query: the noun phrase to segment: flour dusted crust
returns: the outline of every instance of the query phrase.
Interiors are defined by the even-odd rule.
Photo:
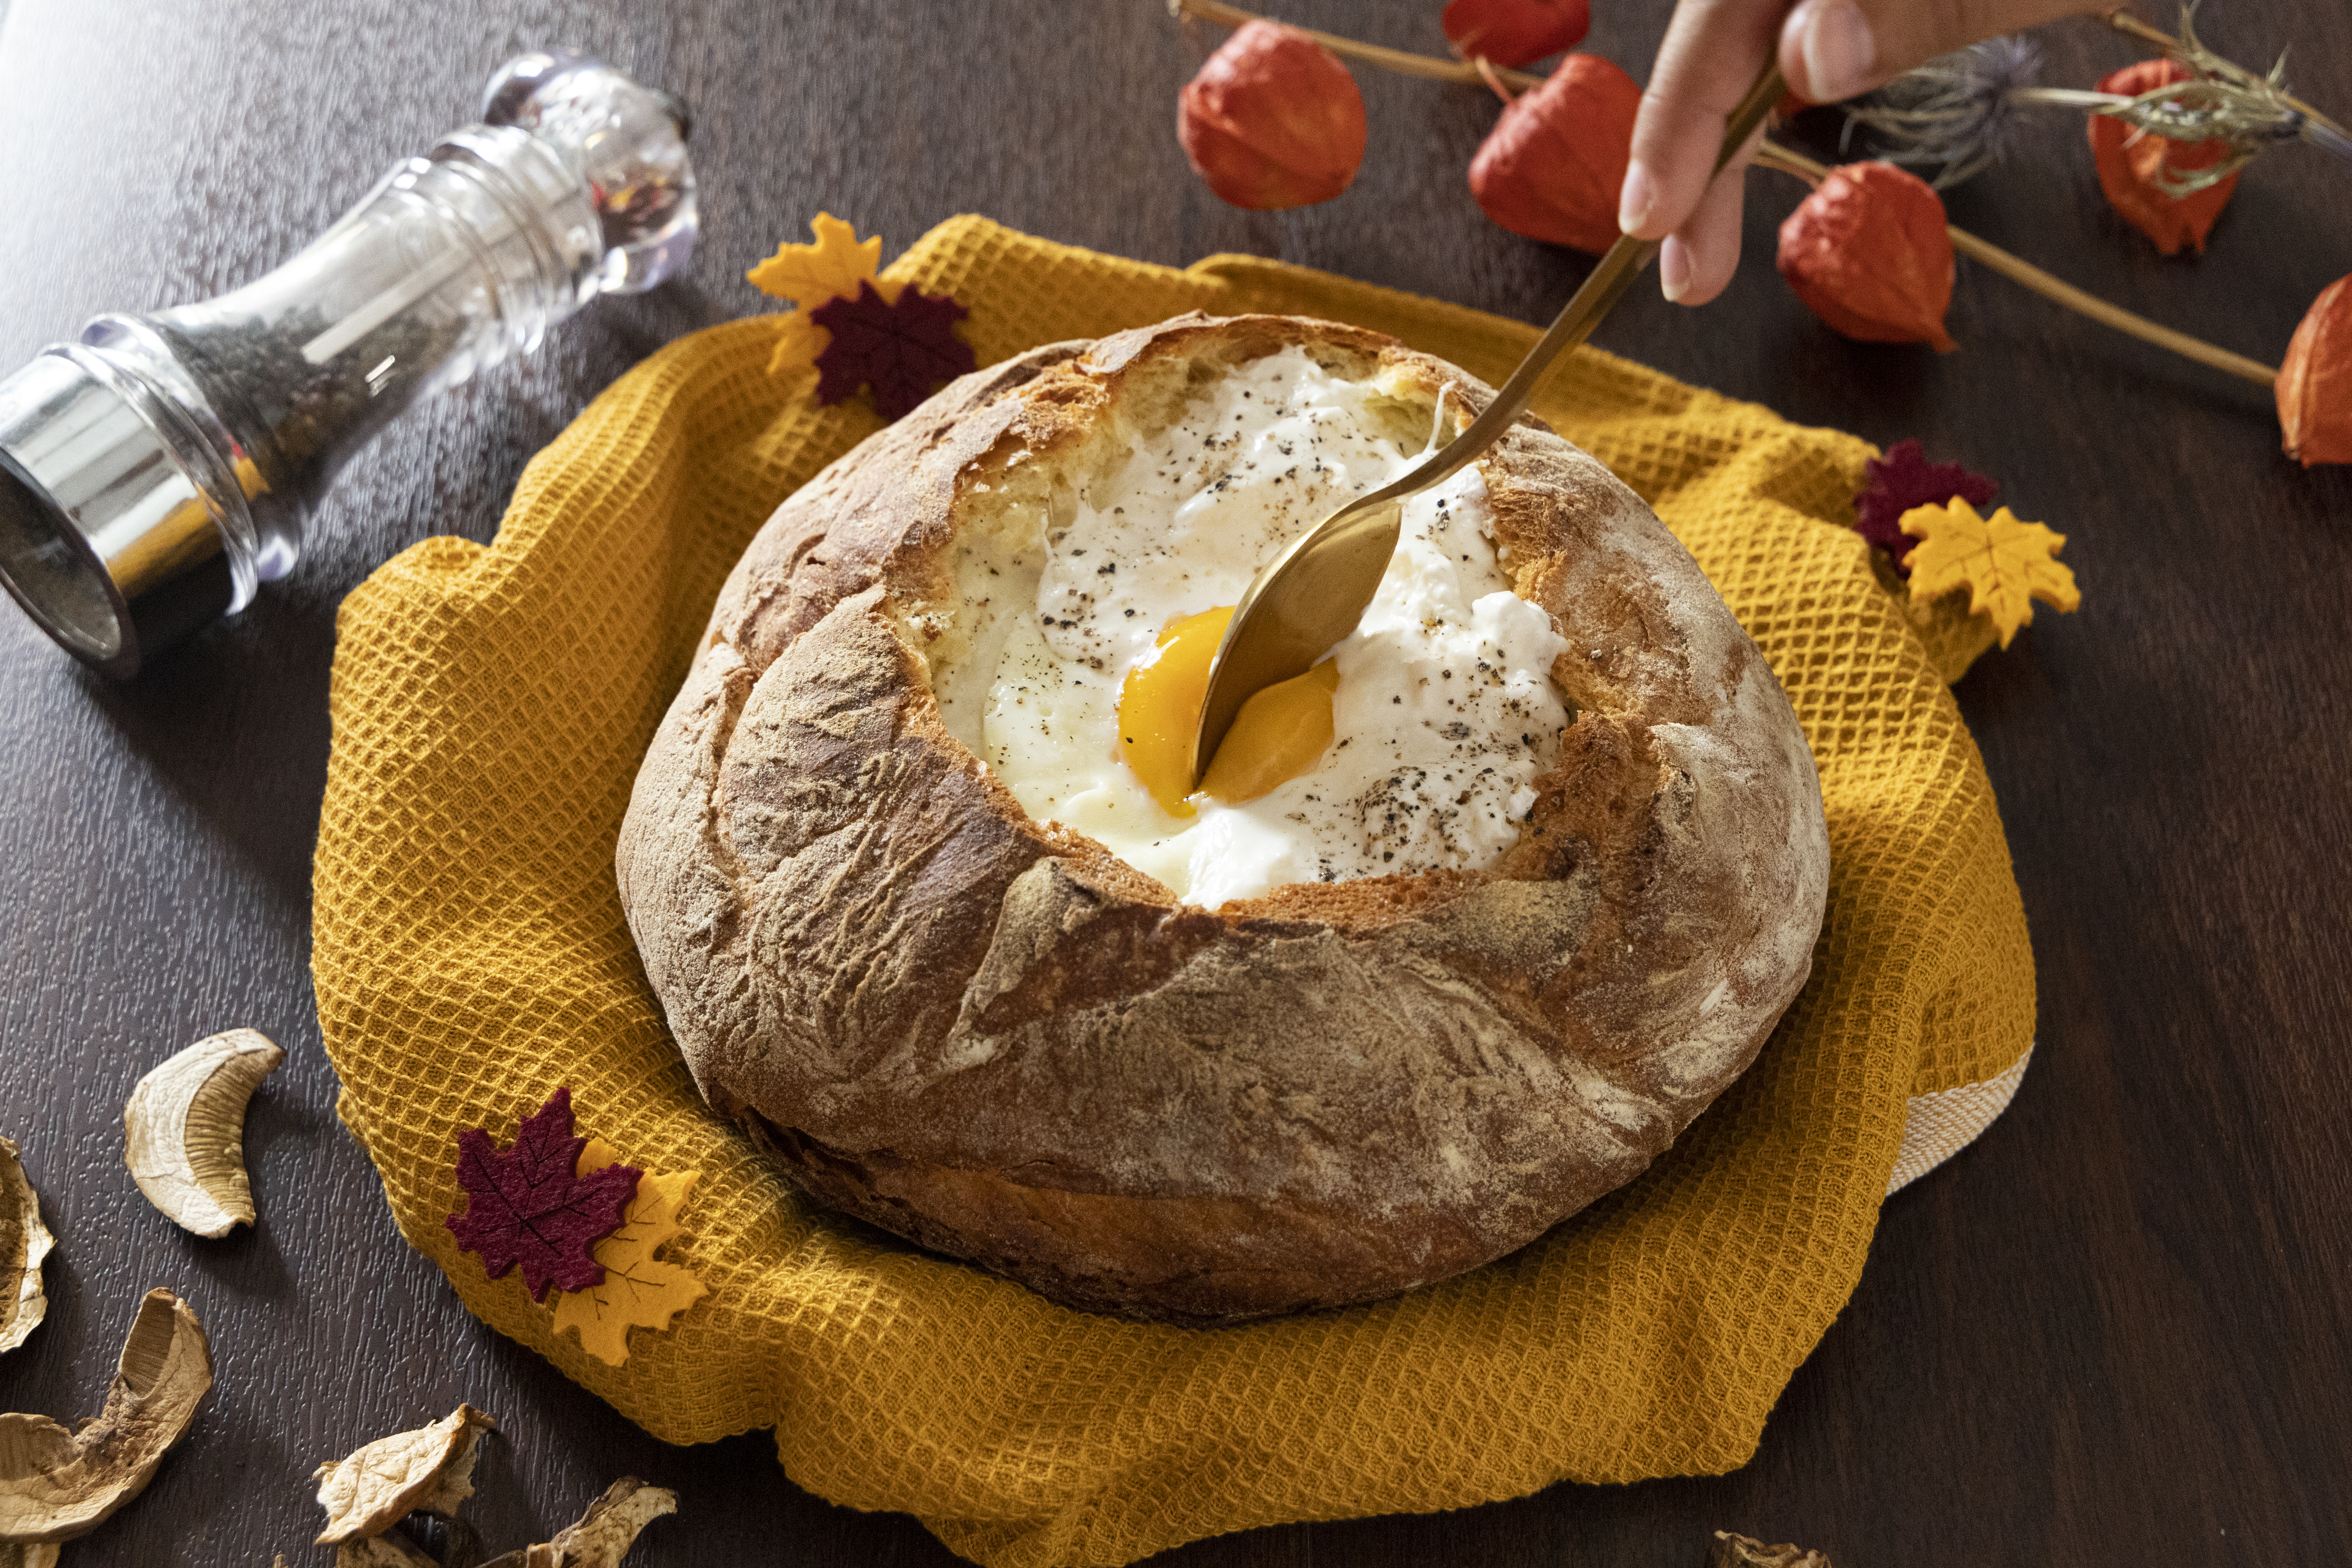
[[[1339,375],[1380,383],[1424,434],[1443,386],[1449,416],[1467,419],[1492,394],[1460,370],[1370,332],[1299,318],[1189,316],[1095,342],[1055,344],[961,380],[833,465],[778,509],[727,582],[698,654],[645,761],[617,847],[620,891],[648,974],[703,1093],[820,1200],[929,1247],[977,1261],[1073,1306],[1195,1325],[1377,1299],[1505,1255],[1641,1172],[1752,1058],[1805,979],[1825,900],[1829,854],[1816,773],[1790,706],[1762,658],[1685,552],[1638,498],[1590,457],[1527,419],[1481,464],[1506,569],[1570,640],[1553,674],[1576,715],[1518,839],[1490,869],[1283,887],[1214,910],[1186,905],[1088,837],[1032,819],[942,721],[931,679],[957,656],[955,545],[1066,503],[1070,485],[1123,452],[1121,425],[1166,419],[1189,385],[1292,343]]]

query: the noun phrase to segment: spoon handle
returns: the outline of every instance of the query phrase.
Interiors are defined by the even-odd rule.
[[[1403,498],[1445,480],[1485,451],[1523,414],[1557,359],[1583,343],[1659,251],[1661,242],[1621,235],[1478,417],[1442,450],[1389,486],[1357,503],[1360,507]],[[1718,174],[1735,157],[1788,89],[1776,58],[1770,60],[1727,120],[1726,134],[1715,166]]]

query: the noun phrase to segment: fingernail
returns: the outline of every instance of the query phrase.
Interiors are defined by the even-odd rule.
[[[1634,162],[1630,164],[1621,188],[1620,231],[1630,233],[1637,231],[1648,219],[1655,202],[1655,184],[1642,163]]]
[[[1805,95],[1812,103],[1833,103],[1858,95],[1868,84],[1877,51],[1867,19],[1853,0],[1819,0],[1811,5],[1802,37],[1801,51],[1808,79]]]
[[[1691,283],[1691,267],[1687,251],[1680,237],[1670,237],[1664,242],[1659,259],[1660,286],[1664,298],[1670,302],[1679,301],[1688,290]]]

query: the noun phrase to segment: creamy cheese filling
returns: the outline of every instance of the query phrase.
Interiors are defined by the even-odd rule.
[[[1536,799],[1531,782],[1555,760],[1567,710],[1548,673],[1566,645],[1543,611],[1514,595],[1497,560],[1486,490],[1475,467],[1406,503],[1402,543],[1360,626],[1333,649],[1339,670],[1332,743],[1308,772],[1244,805],[1203,799],[1189,819],[1164,811],[1121,757],[1118,707],[1122,680],[1174,618],[1236,601],[1259,564],[1346,500],[1391,482],[1422,456],[1384,437],[1370,405],[1379,389],[1332,375],[1294,347],[1237,367],[1076,501],[1074,517],[1045,533],[1034,604],[985,599],[972,655],[992,670],[978,732],[983,756],[1031,816],[1083,831],[1189,901],[1211,907],[1294,882],[1484,867],[1507,847]],[[943,704],[977,705],[969,678],[942,693]],[[971,716],[945,707],[950,727],[971,732]]]

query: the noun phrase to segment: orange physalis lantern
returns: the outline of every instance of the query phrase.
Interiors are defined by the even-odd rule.
[[[1574,47],[1585,37],[1590,26],[1588,0],[1450,0],[1441,17],[1442,26],[1456,53],[1465,59],[1483,58],[1498,66],[1513,68]]]
[[[2294,334],[2274,385],[2285,453],[2306,465],[2352,463],[2352,275],[2336,280],[2318,296]]]
[[[1219,197],[1234,205],[1259,210],[1288,208],[1329,200],[1347,189],[1360,164],[1367,141],[1367,118],[1360,95],[1347,68],[1328,50],[1297,29],[1254,20],[1237,30],[1206,62],[1180,95],[1179,136],[1190,163]]]
[[[1505,228],[1532,238],[1601,253],[1617,239],[1619,196],[1629,162],[1633,127],[1642,90],[1621,68],[1599,57],[1572,53],[1544,82],[1507,105],[1469,166],[1469,185],[1482,211]]]
[[[1924,181],[1889,163],[1869,161],[1836,168],[1780,226],[1777,266],[1800,298],[1833,330],[1864,342],[1927,342],[1945,353],[1958,347],[1943,327],[1956,270],[1942,201]]]
[[[2182,197],[2168,193],[2163,178],[2168,170],[2177,174],[2208,167],[2230,154],[2230,144],[2217,138],[2189,144],[2132,127],[2108,114],[2088,116],[2088,134],[2102,190],[2117,212],[2144,233],[2168,257],[2189,246],[2201,254],[2207,236],[2233,191],[2238,176],[2234,172],[2204,189]],[[2194,79],[2194,73],[2176,60],[2160,58],[2137,63],[2109,74],[2098,82],[2099,91],[2137,96],[2173,83]]]

